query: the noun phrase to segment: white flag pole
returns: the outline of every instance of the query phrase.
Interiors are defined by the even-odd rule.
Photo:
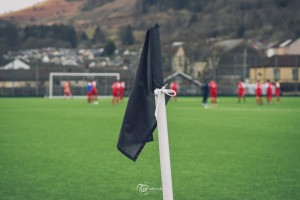
[[[155,92],[156,104],[156,108],[155,115],[157,120],[158,134],[159,146],[160,160],[161,172],[162,184],[163,196],[163,200],[173,200],[173,192],[172,186],[171,167],[170,159],[169,144],[168,137],[167,118],[166,114],[165,97],[165,93],[171,96],[175,96],[176,94],[173,90],[169,90],[165,89],[165,85],[162,89],[156,89]],[[174,92],[173,94],[171,93]]]

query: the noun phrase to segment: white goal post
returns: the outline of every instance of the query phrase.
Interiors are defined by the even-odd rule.
[[[117,80],[120,80],[120,73],[75,73],[69,72],[71,73],[65,72],[51,72],[49,75],[49,98],[53,98],[53,78],[56,76],[76,77],[94,77],[98,76],[107,77],[116,77]]]

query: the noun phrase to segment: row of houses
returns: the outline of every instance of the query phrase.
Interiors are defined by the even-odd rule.
[[[256,45],[249,41],[241,39],[228,40],[217,42],[212,45],[210,50],[211,54],[205,61],[191,63],[188,56],[185,54],[183,46],[179,47],[173,60],[172,66],[172,70],[186,73],[195,79],[201,81],[215,79],[219,84],[219,89],[221,94],[235,94],[237,81],[241,79],[249,83],[254,83],[258,80],[265,82],[269,80],[274,82],[277,81],[281,82],[287,94],[288,93],[292,93],[296,87],[298,88],[300,72],[299,68],[300,60],[300,38],[292,40],[288,40],[267,46],[261,46],[260,48]]]
[[[119,52],[119,50],[116,50],[113,59],[109,57],[104,55],[104,48],[96,49],[78,49],[80,50],[72,49],[67,49],[63,48],[59,49],[53,48],[43,48],[41,49],[35,49],[23,50],[14,52],[10,52],[3,56],[8,60],[18,59],[28,63],[33,62],[39,62],[47,64],[51,64],[67,66],[81,66],[87,68],[97,67],[118,66],[123,66],[127,64],[126,61],[128,57],[132,59],[138,56],[137,52],[125,50],[124,52]]]
[[[181,43],[172,46],[174,53],[170,61],[171,69],[165,72],[166,82],[168,83],[176,80],[181,86],[181,94],[187,95],[200,94],[200,90],[201,82],[213,79],[217,81],[219,86],[219,91],[221,95],[235,94],[236,90],[236,85],[239,79],[242,79],[249,83],[253,83],[259,80],[263,82],[267,80],[275,81],[279,80],[282,84],[286,93],[292,93],[294,88],[298,88],[299,81],[300,43],[300,39],[293,40],[289,40],[267,47],[259,48],[250,41],[241,39],[227,40],[214,43],[209,49],[210,55],[203,59],[196,60],[191,58],[185,50],[189,48],[188,44]],[[116,60],[110,60],[106,66],[100,66],[95,64],[93,67],[81,65],[64,65],[56,63],[45,62],[45,52],[35,53],[30,53],[43,59],[39,62],[29,64],[18,59],[0,68],[0,84],[0,88],[9,88],[17,85],[16,80],[21,81],[21,80],[28,81],[31,79],[31,85],[38,86],[47,85],[48,78],[50,72],[120,72],[124,80],[130,85],[133,79],[134,70],[129,70],[123,65],[130,63],[136,63],[140,54],[126,51],[121,54],[122,58],[120,63]],[[60,57],[73,55],[75,51],[64,50],[58,51],[50,50],[51,54]],[[86,51],[80,50],[79,55],[89,55],[93,51]],[[15,84],[7,84],[13,80]],[[37,80],[43,84],[35,84]],[[19,85],[26,85],[26,83],[19,83]],[[22,56],[29,54],[23,52]],[[28,69],[30,73],[23,72]],[[95,59],[91,56],[88,60]],[[269,53],[272,49],[273,54]]]

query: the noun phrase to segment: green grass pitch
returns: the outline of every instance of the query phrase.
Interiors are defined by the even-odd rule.
[[[110,99],[99,99],[99,105],[88,105],[84,99],[65,100],[61,99],[17,98],[0,98],[0,200],[62,200],[131,199],[162,199],[161,191],[151,191],[146,195],[141,195],[136,189],[138,184],[148,182],[152,188],[160,188],[161,184],[157,132],[155,131],[155,141],[146,145],[136,162],[131,161],[117,151],[116,144],[126,104],[111,106]],[[300,98],[291,97],[282,98],[280,106],[275,103],[271,105],[256,106],[254,98],[248,98],[246,103],[236,104],[236,98],[220,98],[218,107],[205,109],[201,105],[201,97],[197,98],[179,98],[177,102],[170,102],[167,109],[172,171],[174,199],[181,200],[185,199],[222,200],[300,200]]]

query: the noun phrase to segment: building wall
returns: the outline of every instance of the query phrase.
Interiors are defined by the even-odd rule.
[[[287,54],[296,55],[300,55],[300,38],[294,42],[288,47],[287,46],[286,52]]]
[[[179,71],[183,72],[184,71],[185,61],[185,57],[183,56],[175,56],[173,60],[172,67],[173,67],[173,71],[177,71],[175,72]]]
[[[250,71],[250,80],[253,82],[257,80],[265,81],[269,79],[269,80],[274,81],[274,68],[270,67],[266,68],[251,68]],[[279,81],[282,82],[295,82],[293,79],[292,73],[294,68],[292,67],[279,67]],[[300,78],[300,70],[298,70],[298,81],[296,82],[300,82],[299,78]],[[262,75],[259,75],[260,74]]]
[[[261,80],[259,81],[264,81],[268,79],[272,80],[273,78],[273,68],[251,68],[250,71],[250,80],[252,81]]]
[[[194,64],[193,77],[197,79],[201,77],[203,75],[204,71],[207,66],[207,62],[195,62]]]
[[[257,80],[256,69],[257,68],[250,68],[249,73],[249,78],[252,82],[253,81]]]
[[[285,55],[286,53],[285,48],[278,48],[277,53],[277,55]]]
[[[184,49],[181,47],[179,47],[172,61],[172,71],[176,72],[181,71],[179,72],[183,72],[187,74],[191,74],[192,72],[191,66],[188,64],[190,64],[188,59],[185,55]]]
[[[286,80],[292,80],[293,76],[292,78],[292,69],[294,68],[280,68],[280,81],[281,79],[284,83],[285,81]]]

